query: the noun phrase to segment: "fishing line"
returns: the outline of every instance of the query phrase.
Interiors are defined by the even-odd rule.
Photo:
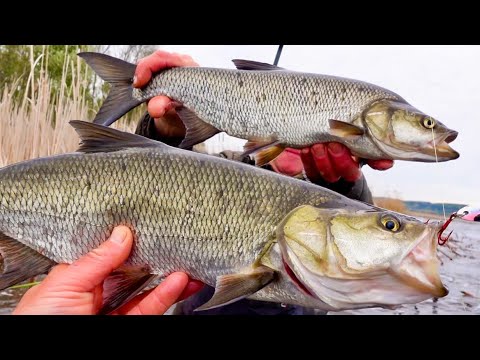
[[[436,163],[438,163],[438,160],[436,146],[435,140],[433,127],[431,128],[432,132],[432,135],[434,151],[435,155]],[[444,222],[446,222],[446,216],[445,205],[443,201],[442,200],[442,205],[444,218]]]

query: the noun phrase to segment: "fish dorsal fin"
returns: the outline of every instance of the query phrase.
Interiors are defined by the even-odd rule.
[[[118,130],[108,127],[84,121],[76,120],[70,121],[71,126],[75,129],[79,136],[81,141],[80,145],[77,151],[85,153],[108,152],[112,152],[122,150],[128,148],[136,148],[157,147],[168,146],[160,142],[146,138],[142,136]]]
[[[282,68],[271,64],[253,61],[249,60],[237,59],[233,59],[232,61],[238,70],[260,70],[265,71],[284,70],[286,70]]]

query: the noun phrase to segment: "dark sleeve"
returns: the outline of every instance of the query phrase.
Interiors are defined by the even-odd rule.
[[[373,200],[372,195],[366,180],[362,172],[361,178],[355,182],[348,182],[343,179],[337,182],[332,184],[321,181],[316,182],[316,184],[322,186],[339,193],[349,198],[356,200],[362,201],[368,203],[373,204]]]
[[[330,184],[323,181],[317,182],[317,184],[339,193],[352,199],[361,201],[373,204],[372,194],[371,193],[363,173],[361,177],[357,182],[347,182],[342,179],[334,184]],[[153,118],[146,112],[139,122],[136,129],[135,133],[155,140],[163,142],[171,146],[178,147],[184,137],[163,137],[157,132]],[[255,165],[254,160],[249,156],[242,156],[242,152],[237,152],[226,150],[217,155],[218,156],[233,160]],[[262,167],[273,171],[269,164]]]

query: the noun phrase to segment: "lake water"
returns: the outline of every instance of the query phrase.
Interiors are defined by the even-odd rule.
[[[450,291],[448,296],[437,300],[428,300],[415,305],[405,305],[395,310],[373,309],[367,309],[330,313],[331,315],[352,314],[384,314],[388,315],[415,314],[480,314],[480,223],[456,220],[449,226],[449,230],[454,230],[452,237],[449,241],[447,246],[440,247],[441,251],[440,257],[443,262],[441,269],[442,280]],[[10,314],[25,291],[25,289],[15,289],[0,292],[0,314]]]

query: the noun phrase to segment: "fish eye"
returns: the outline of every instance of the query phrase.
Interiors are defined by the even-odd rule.
[[[435,127],[435,120],[429,117],[427,117],[423,119],[423,126],[428,129],[431,129]]]
[[[400,228],[400,222],[395,218],[391,216],[386,216],[381,219],[381,221],[382,225],[388,230],[392,232],[397,232]]]

